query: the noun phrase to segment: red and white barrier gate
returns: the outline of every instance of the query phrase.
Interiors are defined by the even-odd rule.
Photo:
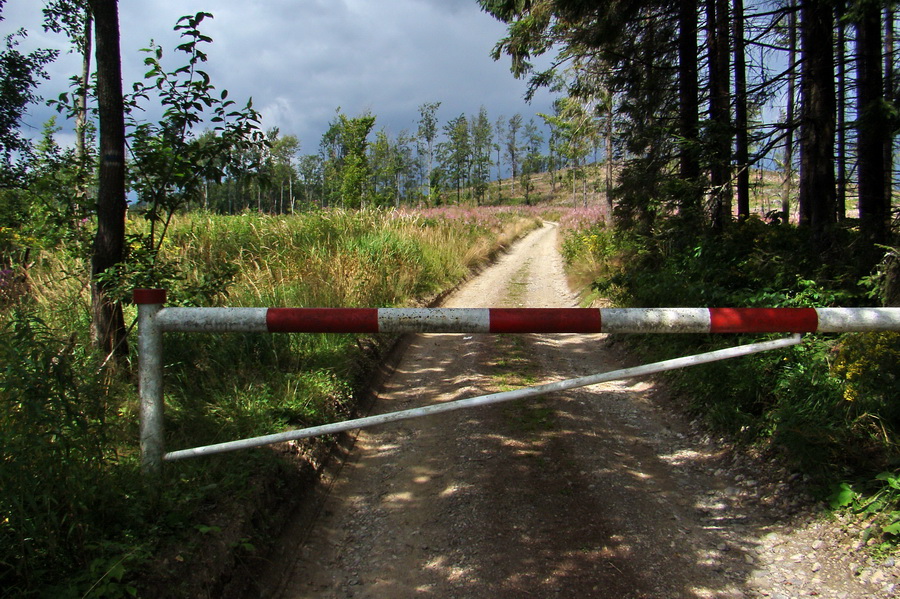
[[[165,453],[163,442],[162,335],[166,331],[191,332],[382,333],[434,332],[443,333],[836,333],[887,330],[900,331],[900,308],[652,308],[624,309],[612,308],[434,309],[383,308],[379,309],[327,308],[164,308],[165,290],[143,289],[134,292],[134,301],[139,307],[139,342],[141,417],[141,451],[145,470],[158,470],[162,462],[327,434],[468,407],[497,403],[619,379],[644,375],[799,344],[800,336],[746,345],[658,363],[512,391],[238,441]]]

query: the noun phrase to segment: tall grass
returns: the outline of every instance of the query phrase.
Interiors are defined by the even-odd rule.
[[[221,533],[215,519],[221,505],[242,501],[257,481],[297,467],[269,448],[198,461],[167,464],[161,478],[149,481],[139,473],[137,445],[137,400],[131,358],[112,367],[88,349],[89,301],[82,246],[44,252],[29,273],[29,284],[0,308],[0,597],[120,597],[142,592],[140,580],[167,580],[169,597],[189,593],[177,580],[191,569],[181,561],[161,558],[172,553],[166,547],[194,548],[207,536]],[[140,235],[145,225],[139,219],[129,222],[132,268],[121,271],[120,293],[126,297],[134,285],[150,283],[168,288],[171,305],[288,306],[395,306],[417,304],[454,285],[505,244],[539,222],[533,217],[500,210],[483,210],[464,220],[449,212],[316,212],[296,217],[187,215],[176,218],[158,256],[149,263]],[[166,448],[216,442],[333,420],[352,413],[369,366],[385,350],[387,341],[344,335],[166,335],[165,345]],[[128,305],[125,319],[133,323],[137,310]]]

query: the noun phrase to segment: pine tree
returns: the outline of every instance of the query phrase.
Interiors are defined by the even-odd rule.
[[[440,102],[433,103],[424,103],[419,108],[420,117],[418,129],[418,135],[421,146],[424,150],[425,176],[424,195],[431,200],[432,188],[432,175],[434,166],[435,150],[435,144],[438,131],[438,122],[436,116],[436,112],[440,106]]]
[[[466,115],[462,114],[447,123],[444,127],[446,141],[438,145],[438,150],[441,157],[442,166],[454,184],[458,203],[462,201],[462,189],[468,185],[471,165],[471,154],[472,150],[468,122]]]
[[[511,195],[515,196],[515,181],[517,177],[521,158],[521,144],[518,138],[518,133],[522,126],[522,115],[517,113],[507,121],[506,136],[503,143],[506,157],[511,169]]]
[[[492,164],[491,152],[493,145],[493,129],[485,107],[481,106],[477,115],[471,119],[471,130],[470,134],[472,149],[472,187],[478,205],[484,203],[490,180],[490,168]]]

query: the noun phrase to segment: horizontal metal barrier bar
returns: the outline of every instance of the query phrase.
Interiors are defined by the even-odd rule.
[[[426,308],[418,309],[396,308],[161,308],[154,317],[154,324],[160,331],[199,332],[373,333],[591,333],[833,333],[885,330],[900,331],[900,308],[561,308],[527,308],[515,309],[493,308]]]
[[[870,331],[900,331],[900,308],[521,308],[424,308],[193,308],[165,307],[166,291],[159,289],[137,289],[133,297],[139,311],[139,382],[141,402],[141,448],[143,469],[148,472],[158,471],[164,458],[169,460],[325,434],[475,405],[483,405],[601,382],[703,363],[695,356],[637,368],[424,408],[330,425],[203,448],[164,453],[162,334],[168,331],[191,332],[404,333],[417,332],[466,333],[834,333]],[[720,356],[735,350],[741,355],[771,348],[764,342],[743,347],[761,347],[765,349],[748,351],[738,348],[711,353]],[[772,348],[785,346],[779,340]]]

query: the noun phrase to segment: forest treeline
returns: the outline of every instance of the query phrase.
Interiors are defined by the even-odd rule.
[[[338,110],[321,140],[303,140],[278,130],[260,131],[251,105],[238,126],[232,100],[215,98],[229,109],[213,116],[211,97],[203,98],[195,84],[205,58],[201,45],[212,41],[199,31],[176,50],[194,52],[187,65],[166,72],[161,48],[151,48],[147,59],[157,65],[135,92],[125,94],[130,185],[137,200],[153,208],[159,201],[159,189],[167,186],[182,208],[193,206],[230,214],[250,209],[283,214],[307,205],[356,207],[467,200],[493,204],[503,200],[504,187],[490,183],[508,175],[513,178],[506,196],[531,199],[533,173],[573,167],[572,182],[607,191],[606,202],[616,205],[619,225],[652,229],[655,220],[675,214],[720,229],[727,219],[749,217],[753,169],[777,172],[782,179],[780,213],[769,216],[811,227],[818,242],[827,244],[836,226],[853,217],[871,244],[887,244],[891,226],[895,134],[897,127],[893,3],[887,2],[688,0],[677,3],[594,3],[577,0],[481,1],[481,8],[509,25],[508,35],[494,48],[495,59],[508,54],[515,75],[530,78],[532,89],[547,85],[559,94],[553,112],[525,122],[520,115],[461,114],[439,121],[440,101],[421,105],[414,129],[393,133],[377,126],[377,114],[347,115]],[[96,130],[87,115],[92,26],[86,0],[46,1],[47,28],[66,34],[85,57],[85,71],[57,106],[78,120],[79,142],[71,151],[55,147],[50,134],[37,149],[17,132],[18,114],[35,98],[33,90],[55,52],[39,50],[23,56],[16,48],[17,35],[9,36],[3,56],[9,83],[3,101],[4,188],[14,188],[40,175],[43,167],[69,152],[69,164],[96,159],[96,145],[83,141]],[[177,139],[196,168],[193,176],[162,182],[147,166],[167,172],[155,150]],[[169,106],[184,113],[161,127],[138,122],[140,106],[168,89]],[[591,181],[578,168],[602,156],[602,167]],[[556,52],[549,70],[534,71],[535,56]],[[201,77],[208,96],[215,88]],[[79,195],[84,197],[89,181],[83,181]]]
[[[796,212],[799,225],[813,231],[817,242],[827,246],[839,224],[853,216],[869,244],[887,243],[893,214],[894,137],[897,131],[895,29],[894,3],[875,1],[778,0],[774,1],[682,0],[678,2],[590,2],[583,0],[481,0],[481,7],[508,25],[508,35],[497,44],[494,57],[509,56],[516,75],[530,78],[532,88],[549,84],[565,91],[569,99],[608,117],[612,153],[623,161],[612,191],[621,224],[633,223],[648,232],[659,218],[674,214],[718,230],[735,216],[741,220],[750,216],[750,169],[760,164],[782,173],[782,217],[786,222]],[[533,57],[556,52],[551,69],[535,71]]]
[[[403,130],[394,135],[385,127],[376,129],[377,116],[369,113],[350,117],[338,108],[314,153],[301,153],[302,142],[295,135],[282,135],[278,129],[268,129],[264,143],[238,158],[242,164],[220,180],[205,180],[203,192],[195,206],[216,212],[232,214],[249,209],[275,214],[291,213],[313,207],[368,208],[470,202],[495,205],[516,198],[531,204],[534,187],[532,177],[548,168],[558,170],[575,163],[553,137],[548,148],[542,128],[533,118],[526,122],[521,114],[492,118],[483,105],[475,115],[460,114],[444,123],[437,117],[441,102],[421,104],[415,131]],[[209,139],[215,134],[206,131],[200,139]]]
[[[404,129],[395,134],[378,124],[376,114],[346,115],[339,106],[320,140],[304,140],[275,128],[263,131],[251,102],[239,111],[226,92],[217,92],[201,66],[206,60],[204,45],[213,41],[200,30],[209,13],[198,13],[175,26],[185,39],[173,52],[154,45],[145,49],[148,72],[144,80],[125,85],[123,107],[127,190],[130,205],[151,211],[175,203],[179,209],[202,209],[230,215],[250,210],[273,214],[291,213],[310,207],[365,208],[467,201],[495,204],[514,198],[531,203],[534,174],[573,167],[571,176],[587,183],[583,168],[591,151],[595,162],[599,152],[597,129],[581,114],[576,125],[561,99],[552,112],[525,120],[522,115],[490,115],[483,105],[476,114],[461,114],[441,122],[440,101],[425,103],[418,107],[413,130]],[[62,149],[55,140],[62,128],[55,119],[45,124],[43,135],[36,142],[19,134],[18,121],[29,104],[39,100],[34,90],[59,52],[45,49],[25,55],[16,50],[24,30],[7,37],[5,81],[15,91],[3,99],[7,112],[3,142],[3,187],[7,201],[49,179],[80,178],[78,196],[83,198],[99,184],[89,167],[98,160],[96,111],[88,105],[95,92],[90,86],[94,17],[84,0],[53,0],[44,4],[45,28],[69,35],[75,50],[84,56],[84,71],[73,79],[72,90],[51,101],[65,117],[75,119],[76,146]],[[90,214],[89,204],[52,196],[62,185],[29,200],[34,207],[58,212]],[[168,108],[159,124],[145,121],[144,114],[154,101]],[[185,65],[174,64],[183,52]],[[192,174],[176,173],[191,166]],[[166,156],[165,147],[178,150]]]

